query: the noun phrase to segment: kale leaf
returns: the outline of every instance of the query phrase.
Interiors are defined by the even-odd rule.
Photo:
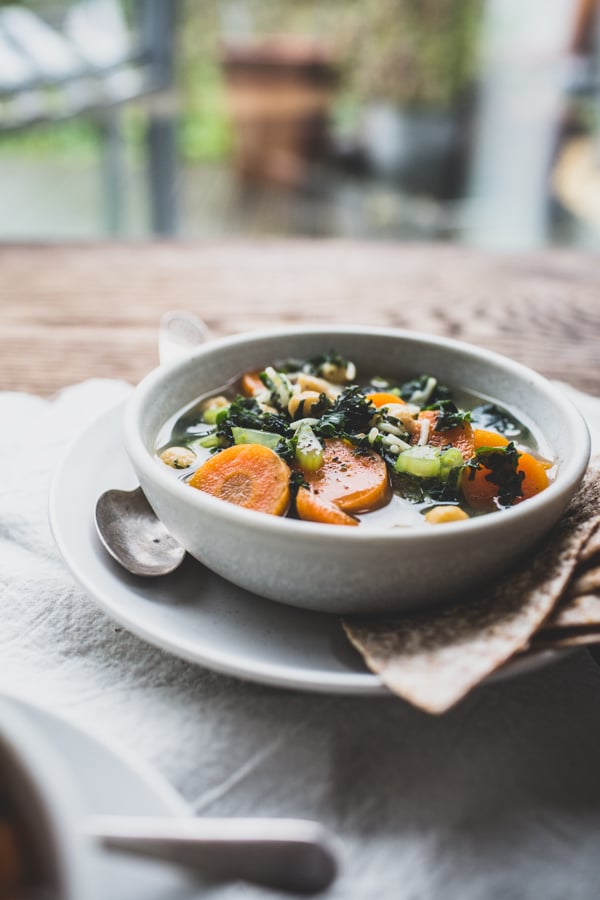
[[[522,494],[522,482],[525,476],[524,472],[518,470],[518,466],[520,455],[514,443],[510,442],[506,447],[482,447],[477,450],[473,459],[466,464],[469,479],[473,480],[476,470],[483,468],[490,469],[485,479],[498,487],[498,503],[505,507],[513,505]]]
[[[392,481],[394,490],[405,499],[415,503],[423,503],[429,500],[437,502],[456,503],[459,499],[459,489],[458,485],[462,466],[449,471],[447,479],[417,477],[408,473],[399,473],[393,472]]]
[[[271,432],[285,436],[288,430],[289,423],[285,416],[263,411],[254,397],[237,396],[231,404],[220,412],[216,417],[217,436],[226,438],[229,442],[233,442],[231,427],[237,427],[248,428]]]
[[[320,374],[323,366],[327,364],[344,370],[348,365],[348,361],[342,357],[340,353],[331,348],[328,352],[311,358],[305,361],[302,366],[302,371],[308,374],[316,375]]]
[[[376,411],[375,407],[365,396],[357,385],[353,385],[344,389],[336,399],[331,407],[321,418],[318,424],[313,426],[313,430],[317,436],[323,438],[352,436],[369,430],[371,420]]]
[[[309,486],[305,480],[304,472],[295,470],[290,473],[289,485],[291,496],[295,498],[300,487],[307,487]]]
[[[439,411],[439,415],[436,421],[435,430],[440,431],[448,430],[466,423],[470,422],[472,415],[468,412],[462,412],[456,405],[453,400],[448,399],[444,400],[438,400],[424,409]]]

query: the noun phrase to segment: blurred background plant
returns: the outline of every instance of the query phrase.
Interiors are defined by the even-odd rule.
[[[598,66],[597,0],[533,0],[525,5],[516,0],[202,0],[171,0],[177,15],[175,54],[175,90],[170,109],[175,118],[180,203],[178,232],[192,236],[271,233],[399,238],[468,239],[470,208],[473,155],[494,146],[485,136],[490,111],[506,113],[489,89],[490,82],[511,72],[513,105],[537,78],[549,83],[543,52],[557,66],[574,55]],[[4,215],[0,212],[0,237],[100,237],[108,227],[98,212],[99,181],[94,174],[106,128],[104,117],[91,114],[62,122],[0,134],[0,190],[5,198]],[[143,182],[148,103],[124,104],[120,118],[120,137],[127,166],[125,212],[117,230],[127,237],[150,234]],[[597,129],[598,93],[593,87],[562,94],[568,106],[567,120],[591,139]],[[65,8],[83,0],[24,0],[19,4],[60,29]],[[565,126],[564,109],[555,104],[552,136],[544,138],[547,153],[557,158]],[[589,232],[560,208],[559,240],[588,240]],[[555,182],[545,156],[541,203],[556,202]],[[145,0],[119,0],[131,27]],[[495,124],[496,157],[510,147],[509,135],[497,133],[501,116]],[[539,242],[557,239],[553,223],[530,238]],[[498,40],[508,61],[504,69],[499,65]],[[538,132],[538,109],[530,107],[529,116]],[[554,41],[544,50],[543,41],[553,27]],[[491,183],[487,174],[476,190]],[[16,3],[0,0],[0,10]]]
[[[454,107],[471,88],[476,72],[477,54],[481,29],[482,0],[463,0],[459,3],[449,0],[365,0],[360,6],[360,14],[355,21],[351,43],[342,54],[347,83],[360,101],[386,100],[398,107],[409,108],[448,109]]]

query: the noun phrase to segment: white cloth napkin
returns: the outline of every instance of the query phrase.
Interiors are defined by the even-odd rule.
[[[47,493],[52,471],[66,444],[92,417],[124,397],[131,388],[121,382],[95,380],[67,389],[51,401],[23,394],[0,394],[0,688],[16,689],[120,741],[155,765],[199,812],[214,815],[285,815],[318,819],[338,835],[342,843],[342,872],[327,898],[417,900],[540,900],[588,900],[598,893],[598,835],[600,831],[600,669],[583,650],[539,672],[479,689],[443,718],[428,717],[394,697],[373,699],[312,695],[257,686],[221,676],[167,655],[114,625],[75,584],[53,544],[47,522]],[[597,449],[600,445],[600,401],[574,394],[593,427]],[[240,886],[228,885],[202,893],[211,900],[240,896]],[[274,893],[244,887],[244,898],[275,897]]]

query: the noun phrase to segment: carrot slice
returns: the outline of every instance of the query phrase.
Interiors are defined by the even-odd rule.
[[[508,439],[496,432],[483,429],[473,429],[474,447],[475,449],[479,449],[483,447],[494,447],[507,446],[509,442]]]
[[[289,506],[290,494],[289,488],[290,470],[286,463],[270,448],[259,444],[239,444],[226,449],[213,456],[197,469],[189,482],[192,487],[202,490],[214,496],[240,506],[258,511],[280,516],[285,514]]]
[[[387,392],[375,392],[366,395],[366,397],[375,407],[380,408],[385,405],[400,404],[405,404],[405,401],[400,397],[394,394]]]
[[[245,397],[252,397],[264,390],[265,386],[260,377],[258,371],[245,372],[240,381],[240,388]]]
[[[326,439],[323,454],[323,464],[314,472],[302,472],[308,487],[299,489],[300,503],[297,507],[298,516],[315,521],[324,521],[334,524],[355,524],[351,522],[340,520],[338,513],[364,513],[385,505],[391,498],[391,489],[385,462],[378,454],[369,450],[358,453],[350,442],[342,439]],[[305,493],[310,493],[313,499],[306,498]]]
[[[492,470],[483,467],[482,468],[465,470],[461,475],[460,482],[460,489],[466,503],[475,510],[488,511],[497,508],[496,499],[499,492],[499,488],[497,484],[486,479]]]
[[[355,526],[359,524],[359,520],[341,510],[335,503],[318,497],[313,491],[305,487],[301,487],[298,491],[296,499],[296,509],[299,517],[303,520],[337,525]]]
[[[546,462],[537,459],[528,453],[522,453],[519,460],[518,470],[524,473],[524,478],[522,484],[522,499],[530,498],[545,489],[549,484],[549,479],[547,473],[547,466]]]
[[[499,490],[498,485],[487,479],[491,469],[484,467],[464,473],[461,479],[461,490],[466,501],[473,509],[488,510],[496,508],[496,500]],[[521,494],[514,500],[515,504],[533,496],[546,488],[549,483],[545,462],[538,460],[529,453],[523,452],[519,455],[517,473],[523,473],[523,479],[521,483]],[[477,430],[476,442],[481,441],[477,447],[496,447],[506,446],[509,442],[504,438],[496,433]]]
[[[440,413],[436,410],[421,410],[418,416],[419,420],[427,419],[430,423],[429,433],[427,441],[427,445],[438,447],[453,446],[459,450],[465,460],[471,459],[475,450],[473,430],[469,423],[465,422],[452,428],[441,431],[434,430]],[[418,427],[413,436],[411,442],[416,443],[421,435]]]

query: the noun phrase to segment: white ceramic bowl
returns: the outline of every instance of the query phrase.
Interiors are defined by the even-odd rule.
[[[230,581],[273,600],[305,608],[339,614],[382,612],[441,602],[506,569],[541,540],[562,513],[584,474],[589,458],[589,434],[582,417],[558,389],[536,373],[508,359],[467,344],[410,332],[350,327],[322,328],[290,329],[244,334],[206,344],[189,358],[150,373],[136,388],[125,410],[125,445],[146,496],[163,523],[193,556]],[[534,430],[558,464],[558,476],[544,492],[508,510],[445,526],[422,525],[413,529],[347,528],[269,516],[229,504],[183,484],[154,456],[157,434],[166,421],[198,396],[213,391],[238,374],[289,357],[310,357],[333,348],[357,364],[359,372],[409,377],[426,371],[454,388],[464,388],[503,404]]]
[[[88,840],[79,830],[82,814],[78,797],[60,760],[33,724],[6,697],[0,697],[0,793],[9,811],[9,821],[14,821],[25,883],[24,897],[46,897],[58,900],[93,900],[97,895],[89,880],[90,847]]]

